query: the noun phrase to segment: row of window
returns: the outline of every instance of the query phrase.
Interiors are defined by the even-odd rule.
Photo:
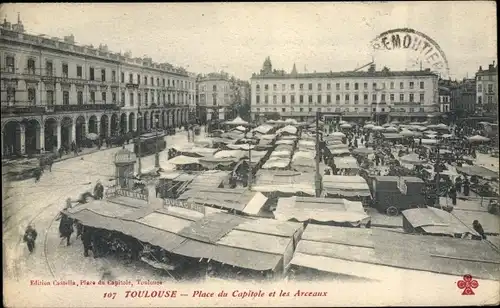
[[[410,112],[410,113],[417,112],[424,112],[424,108],[407,108],[409,109],[402,108],[396,109],[398,108],[390,108],[391,113],[392,112],[405,112],[403,113]],[[336,112],[351,112],[350,108],[340,108],[335,108],[325,108],[326,111],[332,111],[332,109]],[[298,108],[298,110],[295,110],[295,108],[291,107],[289,111],[308,112],[313,112],[313,108],[309,108],[305,111],[304,108]],[[278,108],[274,107],[275,108],[262,108],[256,108],[256,112],[263,111],[278,111]],[[369,112],[369,108],[363,108],[363,110],[357,107],[354,107],[353,112]],[[287,112],[287,108],[281,108],[282,113],[283,112]],[[381,112],[386,112],[385,108],[381,108]],[[322,109],[320,108],[316,108],[316,111],[322,111]],[[376,112],[376,108],[372,108],[372,112]]]
[[[219,89],[223,91],[226,92],[229,90],[229,86],[225,85],[224,86],[220,86]],[[206,86],[201,86],[199,90],[201,92],[206,92]],[[212,87],[212,91],[215,92],[218,90],[218,89],[217,85],[213,85]]]
[[[488,84],[487,87],[487,92],[489,93],[493,93],[493,84]],[[477,90],[478,92],[482,92],[483,90],[483,86],[480,82],[477,86],[478,87]]]
[[[162,77],[162,87],[171,86],[180,89],[194,89],[194,83],[182,80],[166,79]],[[107,81],[106,69],[102,69],[98,70],[93,67],[89,67],[89,80]],[[158,76],[155,81],[154,77],[143,76],[143,79],[139,73],[136,79],[138,85],[143,81],[144,85],[148,85],[148,80],[150,85],[160,87],[160,79]],[[7,72],[15,73],[15,60],[13,56],[6,56],[6,68]],[[27,59],[27,73],[32,75],[36,74],[36,61],[32,58]],[[54,76],[54,66],[52,61],[46,61],[45,66],[45,73],[42,75],[49,76]],[[69,67],[67,63],[62,63],[62,77],[69,78]],[[80,65],[76,65],[76,74],[77,78],[83,78],[83,67]],[[115,70],[111,70],[111,82],[117,82],[117,75]],[[120,81],[121,83],[125,83],[125,73],[121,72]],[[134,83],[134,78],[133,74],[129,74],[128,83]],[[100,80],[98,77],[100,73]]]
[[[159,103],[162,96],[163,99],[161,101],[163,104],[170,103],[175,103],[177,97],[177,103],[184,104],[184,97],[181,95],[176,96],[175,94],[169,95],[164,94],[160,97],[160,93],[158,93],[156,102]],[[98,102],[102,104],[108,103],[107,98],[107,92],[101,92],[101,101],[96,101],[96,91],[89,91],[89,103],[94,104]],[[7,89],[7,102],[15,102],[16,91],[13,87]],[[36,102],[36,90],[33,88],[28,88],[28,101],[35,104]],[[47,105],[54,105],[54,91],[48,90],[46,93],[46,99]],[[146,107],[151,99],[151,103],[155,103],[155,96],[153,95],[149,96],[146,91],[143,96]],[[63,91],[63,105],[69,105],[70,95],[70,91]],[[83,98],[83,91],[77,91],[77,104],[81,105],[84,103]],[[117,102],[117,92],[111,92],[111,103],[116,104]],[[130,105],[134,107],[134,92],[129,92],[130,101]],[[142,104],[142,98],[141,93],[137,93],[137,103]],[[121,101],[123,105],[125,101],[125,92],[121,92]],[[188,97],[188,101],[195,97],[189,93]]]
[[[487,95],[487,102],[488,104],[492,104],[493,102],[493,96],[489,95],[488,97]],[[482,104],[483,103],[482,98],[482,96],[478,96],[477,98],[478,100],[478,104]]]
[[[376,82],[372,84],[372,89],[377,90],[386,89],[386,83],[377,84]],[[351,84],[347,82],[344,85],[344,90],[351,90]],[[408,87],[410,89],[415,89],[415,82],[410,81]],[[360,83],[353,83],[354,90],[360,90]],[[424,89],[425,83],[424,81],[419,81],[419,89]],[[395,82],[389,82],[389,89],[395,89]],[[322,83],[317,83],[317,90],[322,92]],[[335,86],[337,91],[341,90],[341,83],[336,83]],[[326,90],[331,90],[332,83],[326,83]],[[363,90],[368,90],[368,84],[366,81],[363,85]],[[404,82],[399,82],[399,89],[404,89]],[[308,83],[308,90],[313,90],[313,83]],[[264,87],[264,91],[268,91],[270,85],[265,83]],[[278,91],[278,85],[273,83],[273,91]],[[281,84],[281,90],[286,92],[286,84]],[[289,87],[290,90],[295,90],[295,84],[290,84]],[[299,86],[299,90],[304,90],[304,85],[302,82]],[[256,92],[261,90],[259,83],[256,86]],[[380,86],[380,88],[377,87]]]
[[[408,96],[408,102],[414,102],[415,96],[412,92]],[[323,95],[317,95],[315,103],[322,103]],[[287,103],[287,96],[282,94],[281,99],[281,103],[283,104]],[[399,101],[404,103],[405,99],[405,94],[401,93],[399,96]],[[420,92],[419,96],[420,102],[424,102],[425,98],[425,94]],[[380,102],[386,102],[386,94],[380,94]],[[308,103],[313,103],[314,95],[307,95]],[[332,95],[326,95],[326,103],[332,103]],[[390,103],[395,101],[395,95],[390,93],[389,98]],[[350,101],[351,96],[347,93],[344,97],[344,101],[346,102]],[[356,94],[352,97],[355,102],[360,100],[360,95]],[[256,95],[256,104],[261,104],[261,99],[260,95]],[[269,103],[269,96],[264,94],[264,104]],[[295,95],[290,95],[290,103],[293,104],[295,103]],[[299,103],[304,103],[304,95],[299,95]],[[335,99],[336,103],[341,101],[341,96],[336,94]],[[363,101],[368,102],[368,94],[363,94]],[[372,94],[372,101],[375,102],[377,101],[377,94]],[[277,104],[277,97],[275,94],[272,98],[274,104]]]

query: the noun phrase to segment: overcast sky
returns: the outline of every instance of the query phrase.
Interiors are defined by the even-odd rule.
[[[8,4],[0,7],[0,16],[12,22],[16,21],[19,11],[27,32],[62,37],[73,33],[77,44],[91,45],[107,44],[110,50],[116,52],[130,50],[134,57],[150,56],[155,62],[165,62],[184,67],[189,71],[200,73],[223,70],[242,79],[249,79],[252,73],[259,71],[266,56],[270,56],[274,69],[283,69],[289,72],[295,62],[299,72],[307,71],[338,71],[351,70],[371,61],[373,53],[369,43],[379,34],[390,29],[409,27],[426,34],[438,43],[448,59],[451,79],[474,75],[480,64],[484,67],[496,59],[497,46],[496,33],[496,2],[471,2],[431,2],[413,3],[409,2],[369,3],[285,3],[274,4],[268,3],[142,4]],[[385,57],[375,56],[378,69],[385,65],[393,70],[404,69],[407,64],[401,57],[391,54]]]

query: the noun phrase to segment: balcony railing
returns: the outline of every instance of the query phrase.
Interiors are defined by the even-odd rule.
[[[46,111],[45,107],[41,105],[37,105],[35,100],[25,101],[14,101],[3,101],[1,105],[1,112],[5,114],[23,114],[42,113]]]
[[[121,107],[115,104],[106,104],[98,103],[100,104],[95,104],[89,103],[91,104],[73,105],[54,105],[52,106],[55,112],[65,111],[68,112],[85,111],[90,110],[94,111],[113,110],[119,110],[120,108]]]
[[[126,83],[126,87],[128,88],[132,88],[137,89],[139,88],[139,84],[137,83],[132,83],[128,82],[130,83]]]

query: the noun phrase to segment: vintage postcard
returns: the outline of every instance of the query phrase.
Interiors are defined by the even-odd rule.
[[[500,245],[497,23],[494,1],[446,2],[239,3],[5,4],[0,6],[3,292],[5,307],[102,307],[399,306],[499,305],[500,299]]]

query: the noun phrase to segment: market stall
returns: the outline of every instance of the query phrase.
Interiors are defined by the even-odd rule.
[[[279,198],[276,210],[273,212],[276,219],[282,221],[286,221],[309,222],[315,224],[323,224],[335,226],[357,227],[366,225],[370,222],[370,218],[365,212],[361,202],[355,202],[344,199],[324,198],[302,197],[293,196],[288,198]]]
[[[254,192],[247,189],[233,189],[211,188],[198,188],[196,189],[191,189],[182,194],[178,199],[181,200],[205,206],[208,206],[226,211],[230,213],[241,215],[260,216],[267,216],[264,207],[268,199],[261,192]]]
[[[481,237],[473,228],[466,225],[450,213],[444,210],[432,207],[426,207],[424,208],[415,208],[402,211],[403,223],[403,228],[406,233],[412,233],[428,235],[445,236],[463,238],[470,235],[479,240]]]
[[[323,175],[323,192],[325,196],[330,197],[335,197],[344,198],[348,199],[352,201],[360,201],[367,202],[366,198],[371,199],[370,189],[365,179],[360,176],[350,176],[328,175]]]
[[[344,276],[374,280],[391,280],[395,277],[407,277],[414,271],[423,271],[457,276],[461,277],[466,273],[478,278],[496,280],[500,273],[500,268],[498,264],[498,253],[487,242],[456,239],[447,237],[417,236],[380,229],[348,228],[315,225],[309,224],[306,228],[298,245],[291,263],[291,270],[295,276],[300,276],[301,272],[315,270],[319,277],[303,277],[309,280],[335,274],[335,277]]]

